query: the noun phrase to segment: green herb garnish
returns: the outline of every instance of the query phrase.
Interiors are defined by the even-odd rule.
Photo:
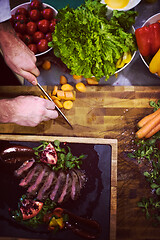
[[[53,143],[53,145],[57,153],[57,157],[58,159],[56,164],[54,165],[49,165],[54,171],[63,170],[69,170],[75,168],[81,169],[80,168],[82,164],[82,160],[86,158],[87,156],[83,154],[79,156],[78,157],[73,155],[69,146],[64,147],[66,148],[60,146],[60,142],[59,140],[55,140]],[[49,143],[50,142],[42,142],[42,144],[37,147],[33,148],[35,152],[35,154],[37,161],[40,161],[40,156],[41,154]]]
[[[138,207],[142,208],[143,212],[145,212],[145,215],[147,219],[151,219],[150,218],[154,219],[156,224],[160,222],[160,144],[159,146],[160,140],[160,132],[158,132],[150,138],[149,139],[145,139],[135,140],[135,148],[136,148],[134,152],[128,154],[128,157],[136,159],[139,163],[140,163],[144,162],[148,168],[148,170],[147,170],[143,173],[146,179],[149,183],[150,188],[152,196],[148,198],[144,197],[138,203]],[[149,105],[150,104],[154,109],[153,110],[155,111],[160,108],[160,100],[156,101],[158,102],[150,101]]]

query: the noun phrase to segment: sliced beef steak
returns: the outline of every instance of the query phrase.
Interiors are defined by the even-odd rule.
[[[65,173],[62,171],[60,171],[58,176],[57,179],[57,180],[54,186],[51,191],[50,198],[52,200],[56,202],[57,202],[58,198],[61,193],[61,191],[66,180],[66,173]]]
[[[47,176],[49,171],[47,170],[50,169],[46,166],[45,166],[43,167],[42,167],[38,174],[36,180],[32,183],[34,184],[30,185],[27,191],[27,193],[28,197],[35,196],[36,196],[39,189],[43,183],[44,182],[45,182]]]
[[[48,196],[50,192],[49,191],[52,185],[53,185],[56,178],[55,172],[51,171],[50,171],[48,176],[45,181],[43,185],[40,189],[37,195],[37,199],[43,201],[41,200],[45,200]]]
[[[65,184],[64,185],[62,189],[62,192],[58,200],[58,203],[61,203],[68,199],[70,196],[71,189],[72,183],[72,179],[70,173],[67,173],[66,178]]]
[[[14,171],[15,176],[21,179],[19,185],[22,187],[27,188],[27,196],[32,198],[32,197],[36,198],[41,201],[43,201],[48,198],[49,198],[55,202],[57,202],[60,204],[70,198],[73,200],[77,199],[77,198],[80,194],[81,189],[84,187],[86,181],[86,177],[84,172],[80,170],[70,170],[66,172],[64,171],[54,172],[49,166],[44,163],[38,163],[33,159],[25,161],[15,172]]]
[[[26,161],[16,170],[15,169],[14,175],[15,173],[15,176],[19,177],[29,170],[33,165],[35,161],[35,160],[36,159],[32,158]]]

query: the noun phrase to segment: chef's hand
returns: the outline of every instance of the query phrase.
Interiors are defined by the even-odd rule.
[[[43,121],[47,121],[51,119],[54,119],[58,117],[58,113],[55,109],[55,104],[47,99],[43,99],[39,97],[35,96],[18,96],[18,97],[11,99],[4,99],[0,100],[0,122],[5,123],[15,123],[19,125],[35,127],[36,126]]]
[[[26,79],[35,86],[37,84],[37,80],[36,78],[40,73],[37,67],[36,66],[36,58],[34,54],[23,42],[23,41],[18,38],[16,34],[9,21],[5,21],[5,22],[0,23],[0,46],[3,53],[4,59],[7,65],[16,73],[20,75]]]

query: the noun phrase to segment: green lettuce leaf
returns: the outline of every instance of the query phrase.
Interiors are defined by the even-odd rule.
[[[100,0],[88,0],[76,9],[71,8],[67,6],[59,11],[57,15],[58,22],[55,27],[55,31],[52,35],[52,42],[48,45],[53,47],[55,55],[60,58],[67,66],[71,70],[71,74],[80,75],[86,78],[93,76],[95,76],[98,80],[104,76],[106,77],[106,80],[116,72],[116,62],[124,53],[129,51],[134,52],[136,49],[136,43],[134,35],[126,31],[125,29],[132,25],[135,14],[133,14],[126,12],[119,14],[115,12],[109,21],[106,16],[107,12],[107,8],[105,4],[100,3]],[[132,19],[127,23],[125,27],[123,22],[128,21],[125,19]]]

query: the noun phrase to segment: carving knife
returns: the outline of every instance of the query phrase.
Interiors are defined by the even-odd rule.
[[[73,130],[73,127],[69,121],[63,113],[57,106],[55,103],[55,107],[56,109],[61,115],[69,125]],[[38,82],[37,85],[39,88],[48,99],[53,102],[53,100],[52,99],[44,89],[43,87],[42,89],[42,87]]]

